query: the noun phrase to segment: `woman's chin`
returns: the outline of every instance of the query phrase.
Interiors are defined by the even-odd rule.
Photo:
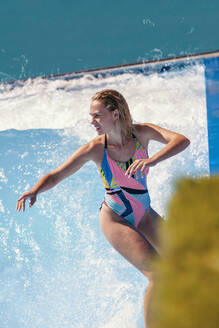
[[[99,129],[96,129],[97,134],[99,135],[103,134],[102,130],[98,128]]]

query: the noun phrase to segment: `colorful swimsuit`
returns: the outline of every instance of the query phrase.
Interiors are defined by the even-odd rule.
[[[137,227],[144,214],[147,212],[150,206],[150,197],[147,188],[147,176],[149,169],[147,168],[144,172],[143,178],[140,173],[138,178],[134,175],[129,178],[125,173],[129,166],[137,159],[148,159],[148,153],[133,134],[133,136],[136,147],[133,157],[128,162],[121,162],[110,158],[107,151],[107,140],[105,134],[105,140],[104,155],[101,166],[99,171],[106,191],[105,196],[104,203],[120,216],[126,220],[135,227]]]

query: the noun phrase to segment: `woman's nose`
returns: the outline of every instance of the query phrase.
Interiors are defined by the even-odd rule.
[[[91,124],[94,124],[95,122],[95,118],[92,117],[91,120]]]

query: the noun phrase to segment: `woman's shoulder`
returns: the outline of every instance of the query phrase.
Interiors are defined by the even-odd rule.
[[[133,124],[134,130],[135,132],[136,130],[136,134],[140,134],[139,135],[149,139],[153,138],[154,134],[155,133],[159,132],[165,129],[159,126],[152,123],[139,123],[137,124]]]
[[[150,138],[150,123],[136,123],[138,124],[133,124],[133,132],[136,137],[140,142],[143,146],[143,147],[147,149],[149,140]]]
[[[89,145],[92,149],[96,149],[104,147],[105,141],[105,135],[103,134],[104,135],[100,135],[96,137],[89,141],[87,145]]]
[[[86,146],[90,153],[93,161],[97,163],[100,163],[102,160],[104,150],[105,140],[105,135],[102,135],[98,136],[87,143]]]
[[[147,132],[151,125],[154,125],[151,123],[135,123],[134,125],[133,123],[134,130],[138,133],[143,133]]]

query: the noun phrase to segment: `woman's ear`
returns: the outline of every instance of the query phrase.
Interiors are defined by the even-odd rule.
[[[113,112],[113,117],[115,120],[119,119],[119,113],[118,109],[115,109]]]

